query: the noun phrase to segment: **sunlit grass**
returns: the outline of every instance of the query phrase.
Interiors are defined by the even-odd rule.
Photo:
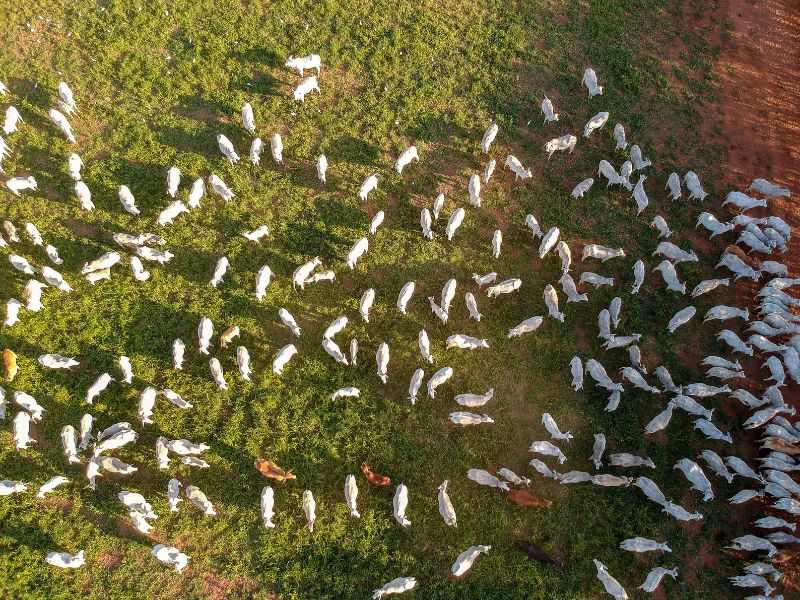
[[[696,207],[667,203],[660,189],[669,170],[691,166],[712,189],[715,162],[695,132],[714,54],[697,31],[682,30],[672,7],[656,0],[602,3],[410,2],[148,2],[64,3],[10,6],[1,24],[0,77],[28,123],[7,139],[14,153],[2,163],[8,175],[35,173],[41,190],[20,200],[1,190],[2,215],[20,226],[31,220],[60,251],[74,294],[45,291],[45,310],[0,333],[0,345],[13,347],[20,356],[21,375],[6,390],[27,390],[47,408],[31,451],[14,452],[8,422],[0,440],[0,476],[39,484],[61,472],[74,480],[42,502],[31,493],[0,500],[0,592],[14,598],[361,597],[398,575],[414,575],[423,598],[594,598],[602,594],[590,559],[598,557],[633,591],[657,560],[636,561],[616,547],[625,536],[642,535],[668,539],[677,553],[666,562],[679,565],[725,523],[723,498],[703,507],[707,520],[699,535],[687,535],[636,491],[557,485],[533,475],[532,493],[555,501],[549,511],[523,509],[465,479],[468,467],[506,466],[528,475],[528,443],[546,435],[538,420],[547,410],[577,438],[566,447],[569,468],[590,470],[592,433],[606,432],[610,450],[647,454],[659,465],[655,478],[669,496],[699,506],[670,466],[701,447],[686,415],[676,415],[665,437],[642,440],[641,429],[666,400],[627,391],[617,413],[603,413],[607,398],[592,386],[578,394],[569,389],[568,361],[575,354],[598,357],[611,372],[628,361],[624,351],[603,352],[596,337],[596,315],[616,293],[623,297],[623,330],[643,333],[644,360],[651,370],[663,360],[676,378],[691,379],[676,351],[684,344],[701,345],[699,320],[669,337],[664,324],[684,303],[650,278],[637,299],[629,295],[632,262],[655,247],[657,233],[647,226],[657,207],[676,231],[693,226]],[[545,228],[558,224],[578,259],[584,241],[625,247],[630,259],[584,267],[618,278],[620,289],[592,292],[586,305],[565,305],[566,324],[549,319],[537,333],[509,342],[504,333],[524,318],[545,312],[541,289],[561,276],[557,258],[539,259],[523,218],[532,211]],[[84,392],[102,371],[117,375],[116,357],[132,357],[135,386],[112,385],[90,409],[100,429],[127,419],[142,437],[115,455],[141,468],[130,478],[104,476],[95,492],[85,489],[82,470],[66,465],[59,442],[59,430],[85,413]],[[573,185],[594,172],[601,157],[621,164],[610,134],[617,119],[659,168],[649,188],[653,209],[636,219],[631,199],[598,183],[583,201],[567,197]],[[124,265],[94,288],[76,275],[84,262],[114,248],[111,232],[154,231],[164,234],[175,259],[138,285]],[[467,178],[485,166],[478,140],[492,118],[502,126],[492,154],[501,166],[509,151],[534,169],[534,181],[520,186],[500,167],[484,191],[484,209],[472,210],[450,244],[442,233],[451,210],[465,204]],[[61,78],[74,89],[80,111],[72,120],[97,210],[80,212],[66,172],[66,158],[73,150],[46,118]],[[196,326],[203,315],[213,319],[217,333],[236,323],[253,359],[253,383],[243,382],[236,372],[234,352],[217,350],[231,390],[218,392],[196,347]],[[164,175],[173,164],[183,171],[181,198],[194,178],[217,172],[237,193],[227,205],[209,193],[199,209],[160,229],[154,221],[168,200]],[[365,461],[410,488],[409,529],[401,530],[390,515],[393,489],[371,488],[359,474],[361,521],[350,519],[343,497],[344,478]],[[216,149],[215,134],[223,132],[246,157],[251,138],[239,123],[242,102],[253,104],[259,137],[283,134],[285,166],[277,167],[265,151],[261,166],[229,165]],[[154,446],[157,435],[208,442],[211,469],[156,470]],[[251,465],[259,455],[295,470],[297,481],[276,485],[276,530],[264,530],[257,510],[264,480]],[[446,421],[454,393],[491,388],[496,396],[485,408],[496,424],[457,430]],[[322,92],[298,106],[290,97],[298,78],[281,67],[285,56],[311,52],[323,55]],[[551,137],[578,130],[599,109],[612,112],[610,123],[570,155],[547,160],[541,146]],[[359,365],[346,369],[335,365],[320,346],[322,331],[340,313],[351,318],[339,345],[360,339]],[[116,493],[122,488],[142,492],[159,515],[153,541],[134,533]],[[186,501],[177,515],[169,513],[165,485],[172,475],[207,492],[220,516],[205,519]],[[196,406],[184,412],[159,399],[152,426],[140,426],[136,414],[137,393],[146,385],[177,390]],[[410,374],[421,365],[429,374],[447,364],[456,374],[436,395],[412,407],[406,398]],[[271,359],[292,337],[276,316],[278,308],[287,307],[303,328],[299,354],[280,377],[271,374]],[[337,272],[337,281],[292,292],[289,275],[296,266],[314,255]],[[493,270],[525,280],[521,291],[492,301],[476,291],[469,276]],[[699,587],[684,578],[666,583],[673,598],[716,597],[720,576],[698,569]],[[343,258],[379,208],[387,217],[355,271],[348,271]],[[181,546],[191,557],[189,570],[179,577],[148,555],[155,541]],[[427,301],[452,276],[460,282],[449,324],[445,327],[432,316]],[[477,542],[494,546],[462,582],[447,575],[457,553]],[[418,211],[443,190],[448,199],[432,243],[421,238]],[[519,537],[534,541],[566,563],[561,571],[531,562],[512,547]],[[34,361],[43,351],[77,355],[85,366],[75,373],[45,372]],[[76,572],[57,572],[42,561],[45,552],[86,550],[87,565]],[[458,529],[446,528],[437,511],[436,488],[445,477],[460,521]],[[444,339],[455,331],[488,338],[491,351],[444,350]],[[301,491],[313,489],[319,518],[313,535],[303,529]],[[398,176],[391,169],[398,152],[415,142],[423,159]],[[263,304],[253,297],[256,272],[265,263],[277,274]],[[383,340],[392,348],[387,387],[375,375],[374,351]],[[24,278],[4,264],[0,298],[21,297]],[[589,102],[579,78],[591,63],[607,91]],[[121,183],[129,185],[143,214],[137,221],[122,210],[115,193]],[[379,294],[368,326],[357,315],[358,298],[370,286]],[[415,339],[424,325],[431,338],[436,364],[422,365]],[[398,290],[409,279],[418,283],[406,317],[394,308]],[[561,115],[559,123],[542,126],[538,106],[545,91]],[[188,343],[184,372],[172,371],[171,346],[176,336]],[[377,171],[380,185],[363,206],[355,194],[363,178]],[[232,265],[219,289],[208,286],[216,260],[224,254]],[[485,319],[469,322],[462,295],[473,290]],[[331,163],[325,188],[315,179],[314,160],[323,151]],[[330,392],[347,384],[361,388],[361,398],[330,401]],[[238,235],[264,223],[271,235],[256,246]],[[491,231],[506,230],[502,258],[490,258]],[[666,60],[661,50],[680,36],[689,51]],[[691,265],[680,272],[694,285],[708,267]],[[22,253],[40,265],[47,259],[27,242]]]

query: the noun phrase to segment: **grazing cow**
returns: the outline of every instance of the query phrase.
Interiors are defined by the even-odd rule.
[[[302,78],[304,75],[304,71],[307,70],[315,69],[318,75],[320,74],[321,66],[321,59],[319,55],[315,54],[311,54],[303,57],[297,57],[289,56],[285,63],[285,67],[297,71]]]
[[[239,157],[234,148],[232,143],[229,138],[223,134],[218,134],[216,137],[220,151],[228,159],[231,164],[235,164],[239,161]]]
[[[481,143],[481,147],[484,153],[488,153],[491,145],[495,139],[499,129],[498,123],[491,123],[485,132],[482,139]]]
[[[71,125],[65,115],[56,109],[51,109],[49,112],[49,117],[54,124],[59,127],[71,143],[76,143],[76,139],[73,133]]]
[[[701,185],[697,174],[692,171],[688,171],[685,175],[683,181],[690,193],[689,199],[697,199],[703,201],[708,194],[704,190]]]
[[[410,281],[405,284],[401,289],[396,303],[397,307],[401,314],[406,314],[407,305],[411,298],[415,290],[416,285],[414,281]]]
[[[559,568],[563,567],[563,564],[555,560],[542,550],[540,547],[533,543],[521,540],[516,543],[517,548],[526,554],[531,558],[543,564],[551,565]]]
[[[509,491],[509,486],[487,471],[482,469],[469,469],[467,473],[467,478],[481,485],[489,487],[497,488],[505,492]]]
[[[295,89],[293,93],[293,97],[295,101],[304,102],[305,96],[315,90],[321,95],[321,91],[316,76],[310,76],[303,79],[299,85]]]
[[[411,525],[411,523],[406,517],[406,511],[408,504],[408,488],[402,483],[397,486],[393,501],[394,517],[397,522],[403,527],[407,527]]]
[[[395,168],[398,174],[402,174],[403,169],[415,159],[419,162],[419,157],[418,152],[416,146],[412,145],[404,150],[397,159],[395,164]]]
[[[281,374],[285,366],[298,351],[294,344],[288,344],[279,350],[273,362],[273,372],[279,375]]]
[[[586,192],[588,192],[594,183],[594,179],[592,178],[585,179],[575,186],[570,195],[574,198],[578,198],[583,197]]]
[[[475,546],[471,546],[459,555],[456,560],[451,569],[452,576],[459,577],[465,574],[472,566],[474,562],[480,554],[487,554],[492,547],[488,545],[479,545]]]
[[[6,180],[6,187],[17,196],[20,196],[20,191],[29,190],[37,190],[37,181],[33,176],[26,177],[16,177]]]
[[[66,82],[61,81],[57,88],[58,97],[57,102],[59,106],[67,115],[71,115],[77,108],[73,93],[71,89]]]
[[[85,565],[84,551],[82,550],[73,555],[65,552],[49,552],[45,558],[45,562],[56,567],[68,569],[75,569]]]
[[[416,587],[416,579],[412,577],[399,577],[387,583],[379,589],[374,590],[372,596],[373,600],[376,600],[388,595],[393,595],[400,594],[413,589]]]
[[[606,566],[597,559],[592,559],[597,569],[597,577],[603,585],[607,593],[614,597],[615,600],[627,600],[628,596],[627,593],[619,582],[612,576],[609,573]]]
[[[8,136],[12,133],[18,130],[17,124],[24,122],[17,108],[13,106],[9,106],[6,111],[3,129],[4,134]]]
[[[525,169],[520,161],[514,155],[508,155],[504,166],[511,169],[515,175],[515,181],[521,178],[524,182],[531,178],[532,174],[530,169]]]
[[[266,486],[262,489],[261,498],[261,512],[263,523],[266,528],[274,528],[275,526],[272,520],[275,514],[274,507],[274,489],[270,486]]]
[[[696,308],[692,306],[689,306],[677,312],[670,320],[667,327],[669,333],[673,333],[676,329],[685,324],[695,316],[696,312]]]
[[[124,209],[130,214],[134,216],[139,216],[140,212],[135,203],[135,198],[127,185],[121,185],[118,189],[118,197]]]
[[[592,68],[587,68],[584,73],[581,84],[588,88],[588,96],[591,98],[596,95],[602,95],[603,91],[603,87],[599,85],[596,73]]]
[[[188,565],[189,556],[181,552],[177,548],[158,543],[152,550],[152,555],[163,563],[174,566],[175,570],[180,573]]]
[[[757,199],[749,196],[741,192],[735,191],[730,191],[721,205],[733,204],[738,209],[743,212],[750,210],[753,208],[767,208],[767,199]]]
[[[359,191],[359,197],[361,201],[366,201],[370,192],[377,189],[378,183],[377,175],[373,174],[366,178],[362,184]]]
[[[509,500],[518,505],[539,508],[550,508],[552,505],[552,501],[534,496],[526,490],[509,490],[507,493]]]
[[[212,173],[208,178],[208,182],[214,191],[216,193],[225,200],[228,201],[234,197],[234,194],[221,178]],[[195,191],[195,187],[194,185],[190,194],[190,201],[192,195]],[[197,200],[199,203],[199,196]]]
[[[566,134],[562,136],[551,140],[545,144],[544,149],[548,154],[548,158],[552,157],[552,154],[558,151],[563,151],[568,150],[571,154],[577,143],[577,139],[574,135]]]
[[[457,517],[451,501],[447,492],[448,481],[444,480],[438,488],[438,505],[440,514],[448,526],[457,527]]]
[[[242,104],[241,112],[242,120],[244,128],[251,134],[254,133],[256,128],[253,109],[250,103],[246,102]]]
[[[544,123],[559,121],[559,115],[554,112],[554,108],[551,100],[545,95],[541,104],[541,112],[544,116]]]
[[[255,468],[263,475],[268,478],[273,479],[279,482],[283,482],[296,479],[296,477],[290,470],[288,471],[284,470],[277,466],[274,462],[259,458],[254,463]]]
[[[593,132],[603,127],[609,119],[609,112],[599,112],[586,123],[583,136],[585,138],[589,138]],[[623,131],[623,137],[624,135],[624,129]]]

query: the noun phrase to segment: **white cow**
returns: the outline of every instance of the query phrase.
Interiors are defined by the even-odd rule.
[[[316,69],[317,75],[320,75],[321,63],[321,59],[319,55],[313,54],[302,57],[297,57],[289,56],[285,63],[286,67],[293,70],[297,70],[302,78],[304,74],[304,70]]]
[[[412,145],[404,150],[399,156],[396,161],[395,168],[398,174],[401,174],[405,166],[411,163],[413,159],[419,160],[418,152],[416,146]]]
[[[223,134],[218,134],[216,138],[218,143],[218,146],[223,155],[228,159],[231,164],[235,164],[239,161],[239,157],[234,148],[232,143],[229,138]]]
[[[321,95],[321,91],[316,76],[310,76],[303,79],[299,85],[294,89],[293,96],[294,100],[304,102],[305,96],[315,90]]]
[[[241,111],[242,120],[244,128],[250,133],[253,134],[256,128],[254,117],[254,112],[252,106],[249,102],[245,102],[242,106]]]
[[[491,123],[485,132],[482,139],[481,146],[484,153],[488,153],[491,145],[495,139],[499,129],[498,123]]]
[[[541,112],[544,116],[544,123],[559,121],[559,116],[554,110],[552,102],[545,94],[541,106]]]
[[[66,116],[56,109],[51,109],[49,112],[49,116],[53,123],[57,125],[65,135],[70,142],[77,143],[73,133],[72,128]]]
[[[608,120],[609,116],[608,112],[603,111],[598,113],[591,118],[585,125],[583,137],[588,138],[595,131],[601,128],[605,125]]]
[[[520,161],[514,155],[508,155],[504,166],[511,169],[515,175],[515,180],[521,178],[523,182],[531,178],[532,174],[530,169],[525,169]]]
[[[597,76],[595,72],[592,68],[587,68],[584,73],[582,80],[582,83],[588,90],[589,99],[596,95],[602,95],[603,91],[603,87],[598,84]]]
[[[577,143],[577,139],[574,135],[566,134],[562,136],[551,140],[545,144],[544,148],[547,153],[549,158],[557,151],[563,151],[568,150],[571,154]]]

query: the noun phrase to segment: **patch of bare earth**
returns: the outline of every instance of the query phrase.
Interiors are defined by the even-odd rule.
[[[733,185],[748,183],[753,177],[764,176],[798,191],[800,187],[800,44],[800,12],[795,0],[766,0],[752,4],[746,0],[731,0],[723,4],[723,16],[732,26],[731,37],[723,42],[723,51],[715,73],[719,84],[721,133],[717,136],[728,148],[728,163],[725,170],[727,181]],[[794,225],[800,224],[800,215],[794,210]],[[784,209],[789,209],[789,202],[775,201]]]
[[[242,576],[236,576],[232,578],[219,577],[217,573],[209,571],[202,574],[202,583],[203,597],[209,600],[226,600],[233,594],[242,597],[248,597],[255,593],[258,589],[258,584],[252,579]]]
[[[98,565],[108,570],[113,568],[120,564],[124,556],[123,552],[116,550],[112,550],[99,555],[96,561]]]
[[[753,216],[778,215],[790,225],[795,233],[785,254],[776,259],[787,265],[791,275],[797,276],[800,253],[800,211],[795,205],[800,188],[800,9],[797,0],[763,0],[755,3],[744,0],[730,0],[720,4],[716,18],[730,23],[730,35],[720,39],[722,52],[715,68],[719,104],[716,108],[717,119],[708,119],[706,135],[710,141],[720,143],[726,150],[721,190],[744,190],[754,178],[763,177],[782,187],[789,187],[795,196],[791,199],[776,198],[769,201],[769,211],[750,211]],[[781,552],[782,564],[776,566],[785,573],[782,583],[785,597],[797,597],[800,577],[800,562],[795,548],[790,546]],[[739,305],[754,305],[758,283],[747,286],[737,285]],[[800,408],[800,393],[795,385],[782,388],[785,399]],[[743,450],[743,456],[756,451],[754,438],[751,447]],[[732,513],[730,521],[745,516]],[[786,513],[775,514],[786,519]],[[748,369],[758,366],[749,363]]]
[[[721,4],[719,18],[731,24],[730,36],[722,40],[722,54],[715,68],[719,101],[716,120],[709,120],[707,136],[724,146],[728,154],[723,168],[725,189],[744,190],[754,178],[762,177],[794,191],[794,199],[777,198],[770,201],[770,213],[780,216],[796,231],[800,231],[800,211],[793,205],[800,190],[800,13],[796,0],[766,0],[752,4],[746,0],[731,0]],[[796,265],[800,252],[800,239],[796,234],[788,245],[790,249],[780,259],[788,265]],[[744,300],[751,300],[755,285],[745,291]]]

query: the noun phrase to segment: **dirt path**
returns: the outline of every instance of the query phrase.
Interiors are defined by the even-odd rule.
[[[717,17],[731,24],[730,36],[725,35],[719,41],[722,52],[714,73],[717,82],[718,114],[708,120],[712,140],[723,145],[728,150],[723,169],[722,189],[745,189],[754,178],[763,177],[792,191],[794,197],[772,199],[769,212],[751,214],[758,216],[775,213],[790,224],[794,234],[784,255],[775,259],[787,264],[791,275],[800,275],[800,140],[800,0],[727,0],[721,3]],[[787,574],[782,582],[787,598],[796,593],[800,586],[799,554],[796,547],[789,546],[780,553],[778,560],[785,564],[777,566]],[[800,407],[800,393],[795,385],[784,388],[784,399]],[[753,294],[757,287],[738,288],[744,291],[742,303],[754,304]]]
[[[792,190],[794,197],[790,199],[776,199],[771,202],[773,211],[786,220],[796,232],[800,232],[800,209],[794,206],[800,193],[800,1],[796,0],[728,0],[721,5],[719,17],[728,21],[732,27],[730,34],[721,40],[722,54],[716,66],[719,102],[718,120],[712,136],[727,149],[724,184],[730,188],[743,189],[756,177],[763,177]],[[800,235],[792,239],[787,257],[795,264],[800,252]]]
[[[755,3],[744,0],[729,0],[722,15],[732,26],[730,38],[722,40],[722,54],[716,68],[719,83],[721,132],[720,139],[726,145],[729,155],[727,175],[731,183],[743,183],[755,176],[771,177],[800,193],[800,3],[796,0],[765,0]]]
[[[730,32],[711,42],[720,45],[722,52],[715,68],[717,115],[709,115],[706,126],[707,135],[726,149],[722,170],[724,175],[718,190],[744,190],[755,177],[762,177],[792,190],[793,198],[778,198],[771,200],[769,210],[748,212],[754,216],[778,215],[791,225],[794,234],[784,255],[773,258],[787,264],[791,275],[800,275],[800,208],[797,204],[800,193],[800,0],[762,0],[754,3],[748,0],[728,0],[720,4],[716,18],[730,24]],[[755,305],[754,295],[761,284],[746,285],[746,280],[740,280],[736,290],[742,305]],[[784,389],[785,400],[800,407],[800,393],[794,385]],[[720,209],[721,216],[728,217],[726,209]]]

